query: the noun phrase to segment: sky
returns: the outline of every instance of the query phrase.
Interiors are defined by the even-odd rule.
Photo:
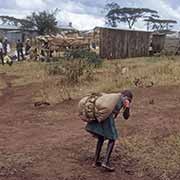
[[[23,18],[31,14],[33,11],[52,10],[59,7],[60,11],[57,17],[60,24],[64,24],[72,21],[73,27],[74,27],[80,30],[85,30],[92,29],[97,26],[104,26],[105,22],[103,8],[107,2],[112,2],[112,0],[0,0],[0,15],[5,15],[14,16],[18,18]],[[174,26],[178,30],[180,23],[180,0],[113,0],[116,2],[122,7],[136,7],[149,8],[155,10],[157,10],[162,18],[173,19],[178,21],[178,25]],[[139,22],[135,28],[138,29],[144,29],[144,22]],[[123,28],[127,28],[126,24],[121,24],[120,27]]]

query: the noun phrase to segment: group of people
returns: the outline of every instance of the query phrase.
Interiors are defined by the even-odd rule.
[[[12,50],[10,44],[10,43],[7,38],[4,38],[4,40],[0,40],[0,59],[2,63],[3,66],[5,63],[9,63],[7,64],[12,65],[13,61],[13,60],[22,61],[20,60],[25,60],[25,56],[29,55],[31,47],[31,44],[30,39],[27,39],[24,46],[24,43],[20,40],[19,39],[16,43],[16,47],[15,45],[16,51]]]

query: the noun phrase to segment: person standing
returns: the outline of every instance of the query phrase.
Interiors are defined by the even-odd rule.
[[[118,137],[118,135],[115,124],[115,120],[121,109],[123,109],[123,116],[126,120],[129,118],[130,114],[130,103],[132,102],[133,96],[132,92],[128,90],[126,90],[121,93],[121,96],[113,111],[109,116],[107,119],[102,122],[101,123],[96,120],[92,121],[87,124],[86,129],[89,133],[93,134],[98,139],[96,147],[95,157],[93,166],[97,167],[100,166],[104,168],[106,170],[111,172],[115,170],[114,168],[110,166],[110,160],[111,154],[113,150],[115,143],[115,142]],[[100,155],[103,144],[105,140],[109,140],[105,157],[102,163],[100,161]]]
[[[8,47],[8,39],[6,37],[3,42],[3,50],[5,57],[7,55]]]
[[[30,54],[31,45],[30,40],[31,39],[27,39],[25,45],[25,54],[26,56]]]
[[[2,64],[3,66],[4,64],[3,51],[3,45],[1,41],[0,42],[0,57]]]
[[[20,60],[20,55],[23,61],[24,59],[23,48],[23,44],[19,39],[17,43],[16,42],[16,47],[18,59],[19,62]]]

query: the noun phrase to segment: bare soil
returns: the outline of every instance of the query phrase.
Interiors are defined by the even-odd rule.
[[[128,170],[129,167],[133,168],[134,162],[123,163],[119,151],[115,150],[112,156],[112,163],[115,167],[116,171],[112,173],[105,172],[100,168],[93,168],[92,166],[96,140],[84,130],[85,124],[77,117],[77,107],[78,99],[69,101],[54,105],[35,107],[32,98],[33,94],[38,90],[40,84],[30,84],[25,86],[11,87],[11,81],[15,78],[6,74],[1,74],[0,77],[6,81],[7,87],[2,92],[3,94],[0,99],[0,180],[96,180],[105,180],[109,179],[114,180],[147,180],[152,179],[148,176],[138,177],[133,173]],[[179,130],[180,124],[180,86],[173,86],[169,87],[159,87],[134,89],[134,102],[132,108],[132,117],[121,127],[122,120],[118,118],[117,126],[119,130],[120,136],[119,140],[116,145],[116,150],[120,145],[121,137],[126,137],[130,136],[143,135],[152,139],[157,140]]]

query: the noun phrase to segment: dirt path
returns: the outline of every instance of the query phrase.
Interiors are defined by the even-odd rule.
[[[137,177],[133,174],[129,173],[125,168],[120,166],[115,156],[112,158],[117,170],[113,173],[105,173],[100,169],[94,169],[91,165],[93,161],[95,142],[93,138],[84,131],[84,124],[77,118],[77,100],[62,103],[55,106],[51,106],[42,108],[37,108],[33,107],[32,94],[37,91],[39,84],[31,84],[27,86],[12,87],[11,82],[14,78],[0,73],[0,77],[6,80],[7,88],[3,90],[3,94],[0,98],[0,125],[1,129],[0,134],[0,180],[88,180],[103,180],[107,179],[116,180],[147,180],[151,178],[147,177]],[[179,110],[180,106],[180,87],[171,87],[163,88],[162,87],[149,89],[138,89],[134,91],[136,97],[133,107],[132,119],[127,122],[127,127],[120,128],[121,136],[129,136],[138,134],[151,135],[152,138],[159,138],[167,135],[172,132],[168,125],[173,123],[173,131],[178,131],[180,124],[180,114]],[[172,96],[168,96],[171,91]]]

